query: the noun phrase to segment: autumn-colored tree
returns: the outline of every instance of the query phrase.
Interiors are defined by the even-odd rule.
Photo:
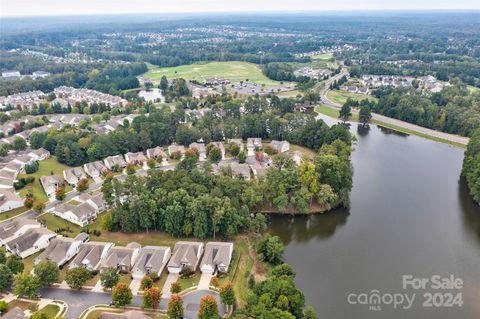
[[[210,286],[217,287],[219,286],[219,281],[217,276],[212,276],[212,277],[210,281]]]
[[[55,192],[55,198],[60,201],[63,201],[61,200],[65,199],[66,195],[65,188],[63,187],[58,187]]]
[[[170,319],[182,319],[184,314],[183,311],[183,302],[182,298],[178,295],[172,295],[169,301],[168,306],[167,314]]]
[[[218,308],[216,300],[212,295],[205,295],[207,296],[202,297],[200,303],[200,308],[198,314],[198,319],[215,319],[219,317]]]
[[[181,284],[177,281],[178,282],[174,282],[171,284],[170,291],[172,294],[176,294],[180,292],[182,289]]]
[[[255,157],[257,161],[262,162],[263,162],[264,158],[264,155],[263,151],[259,151],[255,153]]]
[[[112,300],[114,305],[118,307],[124,306],[130,304],[132,300],[133,296],[133,295],[130,289],[127,285],[123,284],[118,284],[113,288],[112,293]]]
[[[144,307],[149,308],[155,309],[158,307],[162,294],[162,293],[158,287],[152,287],[144,291],[143,299],[143,303]]]
[[[233,290],[233,286],[231,282],[229,282],[222,286],[220,290],[220,294],[221,302],[225,305],[229,306],[229,307],[234,305],[235,301],[235,295]]]
[[[77,191],[82,192],[86,191],[88,188],[88,179],[84,178],[83,178],[79,180],[76,187]]]
[[[153,285],[153,281],[151,277],[149,276],[144,276],[141,281],[141,285],[140,286],[142,290],[145,290],[151,288]]]

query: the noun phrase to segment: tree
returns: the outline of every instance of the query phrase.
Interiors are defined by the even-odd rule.
[[[34,273],[39,279],[42,286],[49,286],[58,281],[59,275],[59,270],[57,264],[51,261],[47,260],[44,260],[34,266]]]
[[[6,256],[5,249],[1,247],[0,248],[0,264],[4,264],[6,261]]]
[[[217,276],[212,276],[212,277],[210,281],[210,286],[217,287],[219,286],[219,281]]]
[[[245,152],[240,152],[238,155],[238,159],[240,164],[241,164],[245,163],[247,156]]]
[[[60,201],[61,201],[66,198],[65,188],[63,187],[57,187],[56,191],[55,192],[55,198]]]
[[[218,163],[222,158],[222,153],[219,147],[215,146],[213,148],[212,146],[209,152],[208,156],[211,162],[216,163]]]
[[[278,236],[274,236],[267,234],[260,243],[258,251],[262,259],[272,264],[279,264],[283,259],[284,246],[282,242]]]
[[[168,81],[165,75],[163,75],[160,81],[159,87],[165,94],[165,92],[168,88]]]
[[[367,105],[365,105],[361,107],[359,113],[359,121],[364,125],[365,125],[371,120],[372,116],[370,107]]]
[[[37,213],[41,213],[45,207],[45,204],[43,202],[39,201],[35,201],[33,204],[33,211],[34,209]]]
[[[279,265],[274,267],[271,271],[270,273],[273,277],[278,278],[284,277],[289,277],[294,278],[296,274],[290,265],[284,263],[284,264]]]
[[[313,307],[309,306],[305,309],[304,315],[303,319],[318,319],[318,317]]]
[[[76,186],[76,190],[80,192],[83,192],[87,190],[88,188],[88,183],[89,185],[88,179],[84,178],[83,178],[79,180]]]
[[[155,309],[158,307],[162,294],[162,293],[158,287],[152,287],[144,291],[143,302],[144,307],[149,308]]]
[[[4,264],[0,264],[0,291],[3,291],[11,287],[13,280],[13,274],[9,268],[5,265]]]
[[[13,255],[9,255],[6,259],[5,265],[10,269],[13,274],[17,274],[22,272],[24,269],[24,265],[22,260],[19,256],[12,254]]]
[[[9,308],[9,304],[5,301],[4,300],[0,300],[0,315],[2,315],[7,312],[8,308]]]
[[[183,309],[183,302],[182,298],[178,295],[172,295],[169,301],[168,306],[167,314],[170,319],[182,319],[184,314]]]
[[[345,122],[350,118],[352,114],[351,112],[351,108],[349,104],[345,103],[340,110],[340,112],[339,114],[341,119]]]
[[[172,294],[176,294],[181,292],[182,290],[181,284],[177,281],[171,284],[170,291]]]
[[[76,267],[78,268],[69,269],[66,273],[65,280],[71,289],[81,289],[84,284],[88,280],[92,277],[92,275],[87,269],[80,267]]]
[[[144,290],[151,288],[153,285],[153,281],[151,277],[147,275],[142,278],[140,287],[143,291]]]
[[[216,319],[219,317],[218,308],[216,300],[213,296],[209,295],[205,295],[207,296],[202,297],[200,302],[200,306],[198,314],[198,319]]]
[[[24,150],[27,148],[27,144],[25,140],[26,139],[24,139],[20,137],[16,137],[13,141],[12,145],[12,149],[16,151]]]
[[[225,305],[229,306],[230,307],[234,305],[235,301],[235,295],[233,290],[233,286],[231,282],[229,282],[222,286],[220,290],[220,294],[221,302]]]
[[[127,285],[123,284],[118,284],[113,288],[112,293],[112,300],[113,304],[117,307],[122,307],[131,303],[133,297],[132,293],[130,289]]]
[[[30,319],[49,319],[48,315],[42,312],[38,311],[35,312],[31,314]]]
[[[24,296],[31,299],[38,297],[39,293],[39,290],[41,286],[40,281],[37,277],[27,272],[22,272],[15,277],[15,280],[13,292],[16,295],[20,296]]]
[[[101,284],[104,288],[109,289],[113,288],[119,281],[120,277],[116,269],[112,267],[107,267],[109,268],[104,269],[101,274],[100,276]]]

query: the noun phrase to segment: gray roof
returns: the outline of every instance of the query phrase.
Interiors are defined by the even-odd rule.
[[[31,248],[38,239],[44,235],[49,235],[53,238],[56,234],[48,229],[43,227],[41,228],[35,228],[31,229],[25,234],[19,238],[15,238],[6,243],[11,250],[16,250],[20,253],[27,250]]]
[[[205,247],[205,251],[202,260],[201,265],[207,264],[215,268],[215,266],[229,266],[231,259],[231,255],[233,248],[233,243],[221,242],[208,242]]]
[[[25,225],[33,225],[39,227],[40,227],[40,224],[36,221],[31,219],[23,218],[15,218],[15,219],[1,223],[0,226],[0,239],[4,239],[8,238],[14,234],[20,228]]]
[[[202,242],[187,242],[181,241],[176,243],[174,247],[173,254],[167,266],[179,267],[183,264],[189,264],[193,266],[197,264],[198,260],[197,255],[200,248],[201,250]]]
[[[106,245],[108,245],[111,243],[95,242],[89,242],[82,245],[78,253],[69,265],[74,266],[82,266],[83,260],[88,260],[91,265],[95,268],[100,261],[102,253]]]
[[[57,264],[65,257],[70,247],[75,239],[63,237],[65,238],[53,238],[48,247],[37,257],[35,261],[39,262],[43,260],[48,260],[56,263]]]
[[[14,307],[16,308],[11,309],[5,314],[0,318],[4,319],[25,319],[26,317],[22,309],[18,307]]]
[[[133,259],[134,249],[127,247],[113,247],[108,254],[102,266],[103,267],[111,267],[116,268],[119,266],[125,266],[129,267],[133,266],[134,261]]]
[[[145,246],[140,250],[139,255],[132,271],[138,270],[145,274],[150,273],[158,273],[164,266],[164,262],[165,256],[169,251],[169,247],[149,246]]]
[[[199,153],[206,153],[206,151],[205,144],[203,143],[191,143],[189,146],[190,149],[196,148]]]

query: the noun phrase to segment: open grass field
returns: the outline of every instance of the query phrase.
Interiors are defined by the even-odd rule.
[[[20,207],[13,210],[6,212],[0,214],[0,221],[1,221],[14,217],[27,211],[27,208],[23,207]]]
[[[47,315],[47,318],[55,318],[58,313],[60,310],[59,306],[52,304],[50,304],[39,310],[39,312],[44,314]]]
[[[196,80],[200,82],[207,78],[217,77],[227,79],[233,82],[248,81],[258,85],[273,86],[280,85],[280,82],[272,80],[266,77],[259,66],[252,63],[237,61],[233,61],[229,62],[217,62],[199,63],[174,67],[159,67],[149,64],[150,69],[144,76],[154,81],[159,81],[164,74],[168,79],[182,78],[189,80]]]
[[[31,192],[37,200],[44,202],[48,201],[48,198],[42,187],[40,183],[40,177],[50,175],[62,175],[64,169],[70,168],[66,165],[62,164],[57,161],[56,157],[50,157],[52,158],[43,161],[39,161],[39,167],[38,171],[32,174],[19,174],[17,178],[32,176],[35,177],[35,181],[33,183],[26,185],[23,189],[19,190],[19,193],[22,198],[25,198],[27,193]],[[71,187],[67,185],[65,189],[67,192],[71,190]]]
[[[377,103],[378,99],[372,96],[344,91],[336,90],[331,90],[327,92],[327,98],[332,101],[336,103],[341,104],[343,105],[347,100],[349,98],[353,100],[359,101],[364,99],[366,98]]]

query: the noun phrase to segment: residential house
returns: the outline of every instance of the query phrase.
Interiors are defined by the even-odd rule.
[[[164,152],[163,148],[159,147],[157,147],[153,148],[147,149],[146,153],[148,158],[157,160],[160,156],[163,160],[163,162],[167,162],[168,164],[168,157],[166,153]]]
[[[123,156],[121,155],[117,155],[113,156],[110,156],[104,159],[105,166],[110,170],[114,170],[116,168],[125,168],[127,164],[123,158]]]
[[[45,248],[49,246],[50,240],[56,236],[57,234],[43,227],[39,228],[35,228],[28,230],[26,234],[8,241],[5,245],[7,251],[11,253],[15,254],[22,258],[25,258],[36,253]]]
[[[2,246],[13,239],[18,238],[24,235],[29,231],[34,228],[39,228],[43,226],[35,220],[26,218],[20,218],[17,218],[7,221],[0,223],[0,245]]]
[[[172,256],[168,264],[168,269],[169,273],[180,273],[184,269],[188,269],[194,271],[196,270],[202,254],[204,244],[200,242],[192,242],[180,241],[175,244]]]
[[[12,190],[14,185],[14,180],[12,179],[8,179],[0,178],[0,190]]]
[[[125,159],[128,164],[141,165],[143,165],[146,161],[147,160],[146,156],[141,152],[132,153],[134,152],[129,152],[125,154]]]
[[[260,138],[248,138],[247,141],[247,154],[248,156],[252,156],[254,155],[256,150],[262,148],[262,139]]]
[[[3,319],[26,319],[27,317],[25,315],[24,311],[19,307],[14,307],[0,317]],[[113,319],[112,317],[111,319]]]
[[[13,162],[17,163],[23,166],[24,167],[25,165],[29,165],[34,162],[34,159],[26,154],[22,154],[24,155],[16,156],[13,160]]]
[[[104,173],[108,171],[107,167],[104,165],[102,161],[96,161],[94,162],[88,163],[83,166],[85,171],[89,176],[93,178],[97,178],[101,176]]]
[[[45,78],[51,75],[51,73],[44,71],[42,71],[38,70],[40,71],[35,71],[32,73],[32,77],[35,79],[40,78]]]
[[[218,147],[220,149],[222,156],[222,160],[225,159],[225,147],[223,142],[212,142],[209,144],[216,146],[214,147]]]
[[[29,154],[28,152],[28,156],[32,157],[34,160],[39,161],[41,161],[50,158],[51,155],[49,151],[45,149],[41,148],[34,150],[32,150]]]
[[[264,176],[265,176],[269,167],[263,165],[258,162],[254,162],[256,163],[250,164],[250,167],[252,171],[254,176],[257,178]]]
[[[191,143],[189,146],[190,149],[195,149],[198,151],[199,157],[199,161],[203,161],[206,160],[207,154],[206,156],[206,151],[205,144],[203,143]]]
[[[97,242],[87,242],[89,243],[82,244],[79,251],[73,260],[69,264],[69,269],[77,268],[78,267],[82,267],[90,271],[98,271],[101,265],[110,251],[114,245],[113,243]]]
[[[290,143],[287,141],[282,141],[272,140],[270,144],[270,147],[277,153],[282,153],[288,151],[290,148]]]
[[[240,152],[243,152],[244,148],[244,144],[242,139],[227,139],[227,143],[230,144],[235,144],[239,146],[240,150]]]
[[[23,201],[18,195],[18,194],[13,191],[13,189],[0,189],[0,213],[1,213],[25,206]],[[0,178],[0,182],[4,180],[3,178]]]
[[[233,243],[221,242],[208,242],[205,247],[205,250],[200,266],[202,273],[214,274],[217,271],[222,273],[226,273],[230,264],[232,258],[233,248]]]
[[[10,170],[4,169],[0,169],[0,179],[15,180],[17,175],[16,172]]]
[[[99,191],[94,191],[96,192],[88,193],[84,193],[75,198],[77,199],[76,200],[82,203],[87,203],[94,208],[97,214],[102,213],[106,208],[106,204],[103,197],[103,193]]]
[[[40,182],[44,190],[48,197],[52,197],[52,195],[55,195],[56,190],[63,185],[63,181],[61,177],[58,175],[50,175],[46,176],[43,176],[40,178]]]
[[[180,152],[182,155],[182,157],[185,152],[185,147],[182,145],[177,145],[173,144],[169,146],[168,147],[168,153],[170,157],[172,157],[174,153]]]
[[[77,225],[84,227],[96,219],[97,215],[96,209],[88,203],[85,202],[78,205],[73,205],[66,203],[59,204],[52,208],[53,214],[59,217]]]
[[[14,161],[10,161],[3,169],[11,171],[18,175],[19,174],[24,171],[24,165],[18,163]]]
[[[59,238],[53,238],[50,242],[49,246],[38,256],[34,260],[35,264],[37,264],[44,260],[47,260],[55,263],[58,267],[62,267],[64,265],[76,255],[79,251],[81,246],[84,242],[88,241],[89,237],[86,233],[80,233],[74,238],[63,237]]]
[[[104,312],[101,313],[99,319],[150,319],[152,318],[143,313],[139,311],[130,310],[122,313]]]
[[[63,176],[65,180],[68,184],[74,188],[75,188],[78,183],[81,179],[85,179],[88,177],[87,176],[84,170],[80,167],[77,167],[73,168],[67,169],[63,171]]]
[[[156,273],[159,277],[166,265],[171,255],[171,251],[170,247],[150,246],[145,246],[139,250],[137,259],[131,272],[133,278],[140,279],[147,275]]]
[[[141,247],[138,243],[130,243],[125,247],[114,247],[110,250],[101,267],[102,271],[108,268],[115,268],[118,272],[123,273],[129,273],[134,265],[139,251]]]

